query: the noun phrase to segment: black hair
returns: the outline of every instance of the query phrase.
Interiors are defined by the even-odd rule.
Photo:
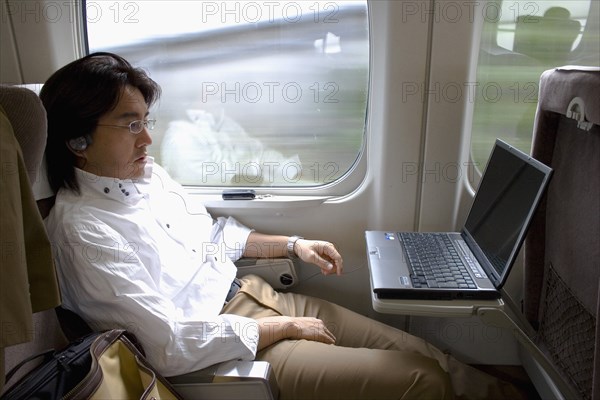
[[[46,109],[48,122],[48,136],[46,150],[46,158],[49,182],[52,189],[56,192],[63,187],[79,192],[79,187],[75,173],[76,156],[69,149],[67,143],[72,139],[84,137],[90,140],[100,118],[117,106],[123,89],[128,85],[139,89],[149,107],[159,99],[161,91],[160,86],[150,78],[144,70],[134,67],[122,57],[111,53],[100,52],[90,54],[66,65],[54,73],[44,84],[40,93],[40,97]]]

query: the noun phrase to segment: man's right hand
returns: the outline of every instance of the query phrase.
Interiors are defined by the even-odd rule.
[[[322,320],[310,317],[297,317],[276,316],[260,318],[256,320],[259,326],[259,338],[258,349],[259,351],[281,340],[288,339],[298,340],[302,339],[316,341],[328,344],[334,344],[336,339],[334,335],[328,330]]]

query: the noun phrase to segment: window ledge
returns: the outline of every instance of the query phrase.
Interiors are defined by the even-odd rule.
[[[290,208],[307,207],[319,205],[332,198],[332,196],[306,196],[274,195],[258,195],[256,199],[252,200],[223,200],[220,194],[209,195],[198,195],[206,208],[215,209],[245,208],[256,209],[279,208]]]

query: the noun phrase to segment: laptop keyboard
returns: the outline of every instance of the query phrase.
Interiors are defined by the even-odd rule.
[[[399,235],[404,244],[409,262],[412,283],[415,288],[444,288],[473,289],[477,288],[458,253],[447,234],[438,233],[401,232]]]

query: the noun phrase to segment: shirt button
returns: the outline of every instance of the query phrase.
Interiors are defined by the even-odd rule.
[[[167,223],[166,226],[168,228],[170,228],[170,224]]]
[[[111,190],[107,187],[104,188],[104,193],[108,194],[110,191]]]

